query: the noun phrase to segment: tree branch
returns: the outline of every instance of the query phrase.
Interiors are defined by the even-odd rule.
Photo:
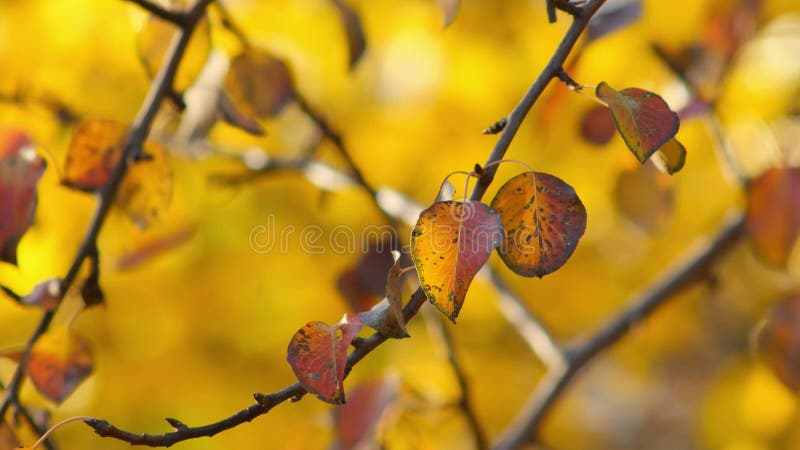
[[[107,183],[99,193],[96,208],[82,242],[68,271],[62,282],[62,298],[74,282],[84,261],[96,247],[96,241],[122,179],[130,165],[137,157],[148,134],[154,118],[162,101],[172,88],[172,83],[196,23],[203,17],[207,6],[213,0],[198,0],[191,9],[184,13],[186,21],[182,23],[180,31],[173,40],[167,52],[167,63],[163,65],[154,80],[142,106],[133,124],[119,161],[114,168]],[[48,329],[55,315],[56,309],[44,313],[38,325],[25,344],[24,351],[0,403],[0,418],[4,418],[10,404],[18,404],[18,393],[25,376],[27,363],[33,346]]]
[[[601,352],[611,346],[623,337],[636,325],[651,314],[661,305],[705,276],[713,265],[718,260],[740,241],[744,235],[744,217],[738,212],[728,219],[722,229],[712,242],[698,243],[695,249],[690,251],[684,261],[645,291],[631,300],[631,306],[582,344],[568,351],[568,363],[562,368],[550,371],[540,383],[516,419],[500,438],[496,446],[498,450],[514,449],[521,446],[528,440],[536,436],[540,424],[580,369]]]
[[[159,18],[172,23],[184,29],[186,29],[190,20],[190,12],[182,12],[166,9],[157,4],[147,0],[123,0],[134,4],[147,11]]]

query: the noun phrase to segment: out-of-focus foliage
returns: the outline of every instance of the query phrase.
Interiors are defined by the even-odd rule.
[[[24,403],[53,409],[53,421],[77,414],[93,414],[135,431],[163,432],[165,415],[191,424],[209,423],[250,404],[252,392],[272,392],[296,380],[285,360],[287,342],[298,328],[315,319],[331,324],[350,307],[336,288],[337,277],[360,260],[364,229],[383,220],[363,192],[349,185],[325,194],[298,175],[276,173],[230,189],[208,183],[209,174],[239,170],[244,156],[298,157],[320,138],[314,125],[292,101],[276,116],[263,120],[266,136],[253,136],[226,124],[216,124],[203,146],[171,141],[177,114],[165,105],[152,134],[169,151],[174,184],[169,210],[147,230],[139,230],[120,210],[111,213],[99,241],[104,306],[79,314],[70,326],[91,342],[95,371],[57,408],[27,383],[21,393]],[[621,138],[599,146],[584,139],[580,123],[595,103],[560,86],[551,86],[524,124],[507,155],[567,181],[580,196],[588,215],[586,232],[568,264],[542,280],[515,277],[496,256],[488,261],[562,341],[581,338],[600,326],[698,237],[712,233],[731,205],[744,208],[746,199],[717,150],[726,147],[744,173],[753,177],[780,163],[800,162],[797,113],[800,108],[800,13],[796,0],[703,0],[687,2],[644,0],[641,19],[580,49],[567,70],[580,83],[636,86],[659,94],[678,112],[693,96],[653,51],[653,43],[685,62],[705,99],[716,98],[716,128],[703,114],[682,121],[678,137],[688,151],[686,166],[669,180],[671,212],[650,222],[630,221],[618,209],[617,179],[633,162]],[[496,139],[479,132],[511,110],[550,57],[569,20],[548,26],[543,1],[466,1],[350,0],[346,3],[359,14],[368,48],[351,72],[348,42],[335,6],[328,0],[235,1],[227,7],[253,42],[291,65],[295,85],[345,137],[354,159],[372,184],[391,187],[427,204],[447,173],[484,162]],[[714,269],[709,282],[684,292],[586,370],[543,428],[543,440],[558,449],[793,448],[800,446],[797,399],[752,352],[751,331],[773,305],[799,286],[800,260],[797,248],[788,254],[786,272],[766,267],[745,244]],[[114,0],[0,1],[0,123],[26,131],[50,165],[38,184],[39,201],[35,219],[18,246],[18,267],[0,263],[0,283],[28,294],[42,281],[64,275],[91,216],[94,197],[59,185],[71,134],[69,114],[131,123],[150,83],[136,50],[148,16],[128,2]],[[465,420],[453,405],[460,394],[454,377],[419,317],[407,326],[412,338],[387,343],[355,368],[345,384],[347,399],[360,383],[385,373],[402,381],[393,406],[382,412],[376,436],[391,448],[469,448],[472,442]],[[474,281],[452,333],[463,359],[479,418],[491,438],[504,430],[545,370],[501,317],[490,284]],[[328,448],[336,430],[328,404],[308,400],[279,406],[263,418],[214,437],[181,444],[192,449],[262,448],[266,439],[278,449]],[[41,317],[39,308],[0,301],[0,348],[22,344]],[[57,433],[62,448],[128,449],[128,444],[102,439],[76,424]],[[208,25],[209,48],[227,62],[244,49],[213,13]],[[69,295],[53,321],[64,326],[83,305],[79,295]],[[315,153],[320,159],[347,170],[346,165],[327,141]],[[187,64],[177,90],[202,77],[202,63]],[[443,30],[439,4],[460,4],[453,23]],[[487,198],[519,171],[503,165]],[[16,363],[2,360],[0,378],[6,383]],[[750,18],[751,28],[731,27],[733,17]],[[25,428],[16,434],[23,445],[36,438]],[[207,59],[201,31],[197,60]]]

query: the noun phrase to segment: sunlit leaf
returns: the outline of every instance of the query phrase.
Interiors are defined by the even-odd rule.
[[[17,265],[17,245],[33,221],[37,203],[37,183],[43,174],[47,164],[34,150],[29,139],[23,132],[13,129],[0,129],[0,260]]]
[[[260,118],[264,118],[277,115],[295,95],[294,87],[291,74],[286,64],[263,49],[249,47],[245,49],[232,60],[224,85],[227,96],[238,111],[248,116]]]
[[[665,144],[656,152],[655,156],[652,160],[655,166],[661,171],[671,175],[681,170],[685,164],[686,156],[686,148],[675,137]]]
[[[63,184],[72,188],[87,191],[93,191],[99,189],[106,184],[110,177],[114,167],[119,160],[122,152],[122,146],[128,133],[128,129],[126,125],[115,121],[103,119],[93,119],[79,123],[74,130],[65,160]]]
[[[348,347],[363,325],[358,316],[347,313],[338,324],[331,326],[319,321],[311,322],[296,332],[288,346],[287,359],[301,385],[310,393],[314,394],[321,400],[335,404],[341,404],[345,402],[345,398],[343,384]]]
[[[573,188],[557,177],[542,172],[526,172],[512,178],[499,189],[491,204],[492,208],[499,214],[506,232],[506,237],[498,252],[505,263],[511,270],[520,275],[530,277],[534,276],[541,277],[559,269],[571,256],[585,230],[587,217],[585,208]]]
[[[446,27],[450,25],[455,19],[458,13],[460,6],[460,0],[437,0],[438,3],[443,15],[443,26]]]
[[[757,346],[766,363],[786,386],[795,391],[800,390],[800,296],[796,295],[785,299],[773,306],[757,335]]]
[[[677,114],[671,110],[665,101],[658,95],[648,91],[637,88],[628,88],[621,91],[616,91],[605,82],[601,82],[596,89],[596,96],[606,102],[611,110],[612,116],[619,132],[626,144],[640,162],[644,163],[652,154],[668,141],[675,136],[679,128],[679,120]]]
[[[93,370],[93,359],[88,341],[84,338],[65,328],[61,328],[49,332],[41,336],[32,349],[31,355],[27,365],[29,375],[35,386],[40,393],[56,403],[60,403],[70,395]]]
[[[674,193],[670,177],[658,171],[653,164],[648,163],[643,166],[624,170],[618,175],[614,191],[614,197],[617,207],[624,217],[646,232],[655,232],[664,228],[672,216],[674,209]]]
[[[747,198],[746,227],[753,240],[757,254],[767,263],[778,266],[785,266],[800,233],[800,168],[773,168],[752,181],[748,189]]]
[[[148,77],[152,79],[157,74],[165,55],[173,40],[177,36],[178,28],[172,24],[156,17],[151,15],[137,35],[137,50],[139,58],[143,65]],[[193,32],[184,56],[181,60],[173,85],[175,92],[183,92],[192,84],[202,70],[208,57],[211,46],[211,33],[208,19],[202,19]]]
[[[61,280],[58,278],[52,278],[36,285],[32,291],[21,299],[21,303],[33,306],[37,306],[47,311],[55,310],[61,298]]]
[[[338,11],[342,26],[346,32],[349,54],[349,67],[352,70],[361,58],[366,48],[366,40],[360,18],[356,12],[347,4],[342,0],[331,0]]]
[[[616,130],[614,122],[609,109],[601,105],[597,105],[588,110],[583,117],[581,121],[581,134],[584,139],[590,143],[601,146],[607,144],[613,137]]]
[[[169,206],[172,194],[173,177],[165,149],[161,145],[147,140],[144,146],[143,152],[146,157],[129,168],[118,190],[114,203],[123,210],[134,224],[141,229],[146,228],[163,217]]]
[[[400,260],[400,253],[397,251],[392,251],[394,263],[389,272],[386,279],[385,292],[386,298],[380,302],[368,311],[362,312],[358,314],[364,323],[377,331],[382,335],[393,338],[404,338],[409,337],[405,325],[405,320],[403,314],[403,306],[401,294],[401,277],[403,273]]]
[[[503,239],[503,230],[500,218],[494,210],[479,202],[465,202],[448,201],[435,203],[421,213],[411,236],[412,258],[418,274],[421,286],[427,297],[435,306],[454,322],[463,304],[466,293],[473,278],[488,259],[493,249],[500,245]]]
[[[333,409],[333,415],[337,438],[335,449],[340,450],[348,450],[362,448],[366,448],[374,443],[376,429],[384,414],[397,399],[399,392],[399,380],[395,377],[379,377],[362,382],[350,392],[347,404]]]

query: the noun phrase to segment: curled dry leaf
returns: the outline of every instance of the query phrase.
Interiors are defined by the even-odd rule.
[[[777,266],[785,266],[800,234],[800,168],[776,168],[769,170],[757,178],[749,185],[747,196],[746,227],[753,240],[757,254],[767,263]]]
[[[446,201],[435,203],[421,213],[411,235],[412,258],[418,274],[421,286],[427,297],[444,315],[454,322],[462,306],[471,281],[488,259],[493,249],[500,245],[503,239],[503,230],[501,220],[497,213],[486,205],[475,201],[464,202]]]
[[[224,83],[225,91],[232,107],[240,113],[250,117],[265,118],[277,115],[295,95],[294,87],[290,70],[284,62],[262,49],[247,47],[231,61],[229,70]]]
[[[646,232],[655,232],[664,228],[672,216],[674,209],[674,195],[672,181],[670,177],[658,171],[653,164],[648,163],[643,166],[624,170],[619,173],[615,186],[614,197],[617,207],[624,217]]]
[[[346,450],[364,448],[368,448],[375,442],[375,432],[385,413],[395,402],[399,394],[400,383],[397,377],[378,377],[363,382],[354,388],[346,405],[333,409],[333,416],[337,435],[336,450]]]
[[[800,296],[795,295],[781,301],[773,306],[757,335],[757,348],[766,363],[786,386],[795,391],[800,390]]]
[[[405,320],[403,314],[403,307],[401,293],[401,278],[403,271],[400,262],[400,252],[396,251],[392,251],[392,255],[394,262],[387,276],[385,291],[385,298],[368,311],[359,313],[358,315],[366,325],[374,329],[383,335],[392,338],[405,338],[410,337],[405,326]]]
[[[29,139],[22,131],[14,129],[0,129],[0,260],[17,265],[17,246],[22,237],[33,222],[37,201],[37,185],[46,167],[46,163],[34,150]]]
[[[151,15],[137,35],[137,50],[138,56],[149,78],[154,78],[161,66],[165,54],[171,43],[177,37],[178,30],[176,26],[157,17]],[[173,83],[173,89],[177,92],[182,92],[191,86],[204,67],[211,48],[211,30],[207,19],[203,19],[194,30],[185,53],[182,59]]]
[[[560,268],[571,256],[585,230],[587,217],[585,208],[572,187],[553,175],[539,172],[526,172],[512,178],[499,189],[491,204],[492,208],[499,214],[506,232],[506,236],[502,246],[498,248],[498,253],[509,268],[517,274],[528,277],[542,277]]]
[[[657,150],[675,136],[679,128],[679,120],[677,115],[660,96],[651,92],[637,88],[629,88],[617,91],[603,81],[596,87],[596,96],[608,104],[615,124],[626,145],[642,164]]]
[[[342,0],[331,0],[338,12],[342,26],[346,33],[349,55],[349,68],[352,70],[361,58],[366,48],[366,40],[360,18],[356,12],[347,4]]]
[[[52,278],[36,285],[32,291],[27,295],[21,298],[20,302],[27,305],[37,306],[47,311],[51,311],[56,308],[61,298],[61,280],[58,278]]]
[[[685,163],[687,153],[685,147],[675,137],[661,147],[656,153],[656,157],[652,159],[653,162],[656,168],[665,173],[671,175],[681,170]]]
[[[320,399],[329,403],[340,404],[345,403],[345,398],[343,384],[348,348],[351,342],[361,329],[363,325],[359,316],[347,313],[338,324],[331,326],[319,321],[310,322],[295,333],[289,345],[287,353],[287,359],[300,383],[306,391],[315,395]]]
[[[56,403],[60,403],[70,395],[93,370],[93,359],[88,340],[65,328],[52,330],[41,336],[32,349],[30,358],[27,365],[29,375],[35,386],[40,393]]]

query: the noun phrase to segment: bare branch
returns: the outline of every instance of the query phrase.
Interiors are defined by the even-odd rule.
[[[610,347],[628,333],[632,328],[650,315],[661,305],[699,280],[703,279],[714,264],[741,240],[744,235],[744,219],[742,214],[737,213],[726,221],[725,225],[713,241],[698,243],[694,249],[689,251],[683,262],[679,264],[659,281],[653,284],[644,292],[632,299],[630,308],[619,315],[582,344],[568,351],[568,364],[560,370],[553,370],[548,373],[531,396],[516,419],[499,439],[496,449],[502,450],[518,448],[528,440],[534,438],[542,421],[580,369],[601,352]]]
[[[172,23],[182,28],[186,29],[190,20],[189,13],[187,13],[166,9],[157,4],[152,2],[149,0],[124,0],[133,3],[157,17],[164,20]]]

